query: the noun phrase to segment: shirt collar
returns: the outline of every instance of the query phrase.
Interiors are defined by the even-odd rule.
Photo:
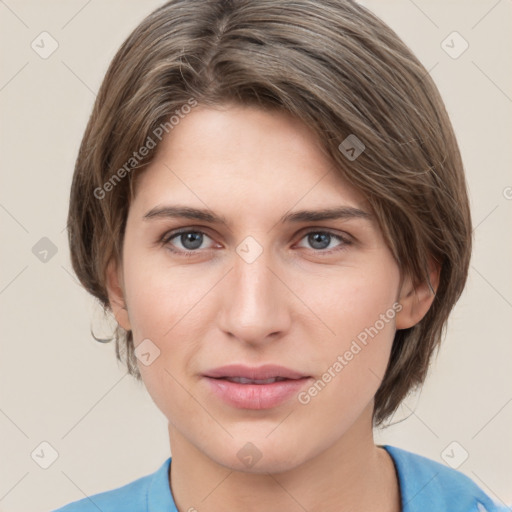
[[[169,457],[154,474],[148,486],[146,499],[148,512],[178,512],[171,493],[170,484],[169,473],[171,461],[171,457]]]

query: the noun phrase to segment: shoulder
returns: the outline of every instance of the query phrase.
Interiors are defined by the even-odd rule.
[[[100,493],[75,501],[53,511],[54,512],[96,512],[100,510],[104,512],[144,512],[148,510],[152,500],[160,500],[171,496],[168,483],[168,472],[171,458],[168,458],[155,473],[147,475],[115,489]]]
[[[423,456],[393,446],[383,445],[393,459],[396,467],[400,484],[403,506],[403,512],[422,512],[431,510],[457,512],[496,512],[509,511],[507,507],[498,505],[470,478],[461,472]]]

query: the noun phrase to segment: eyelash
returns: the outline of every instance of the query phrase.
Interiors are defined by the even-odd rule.
[[[184,228],[184,229],[177,230],[165,233],[161,238],[160,242],[163,246],[167,246],[168,250],[176,254],[187,257],[197,256],[200,252],[200,248],[194,251],[187,251],[174,249],[170,244],[171,240],[182,234],[192,233],[196,233],[204,235],[210,238],[207,233],[199,229]],[[317,249],[309,249],[316,253],[328,255],[345,250],[347,245],[348,246],[352,244],[351,240],[329,230],[321,230],[317,229],[315,230],[311,230],[303,234],[300,240],[301,240],[313,233],[318,234],[327,234],[341,242],[341,244],[335,248],[327,250]]]

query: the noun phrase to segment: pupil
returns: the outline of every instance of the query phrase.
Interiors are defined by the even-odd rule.
[[[202,240],[202,234],[193,232],[192,232],[181,235],[181,241],[183,245],[186,249],[191,250],[196,249],[201,246]],[[190,243],[191,241],[191,245],[187,245]]]
[[[326,233],[316,233],[308,235],[309,241],[314,249],[325,249],[329,244],[330,238],[330,234]],[[317,246],[319,242],[320,246]]]

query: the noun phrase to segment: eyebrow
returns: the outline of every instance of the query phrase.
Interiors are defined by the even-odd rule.
[[[358,218],[362,219],[371,220],[372,216],[370,213],[354,207],[342,206],[341,207],[327,208],[316,210],[303,210],[297,211],[283,215],[280,220],[281,223],[290,222],[294,223],[303,222],[309,222],[329,220],[345,220]],[[165,205],[155,207],[150,210],[144,215],[143,220],[149,220],[155,218],[184,218],[197,220],[215,224],[228,224],[227,219],[223,216],[215,214],[209,210],[182,206]]]

